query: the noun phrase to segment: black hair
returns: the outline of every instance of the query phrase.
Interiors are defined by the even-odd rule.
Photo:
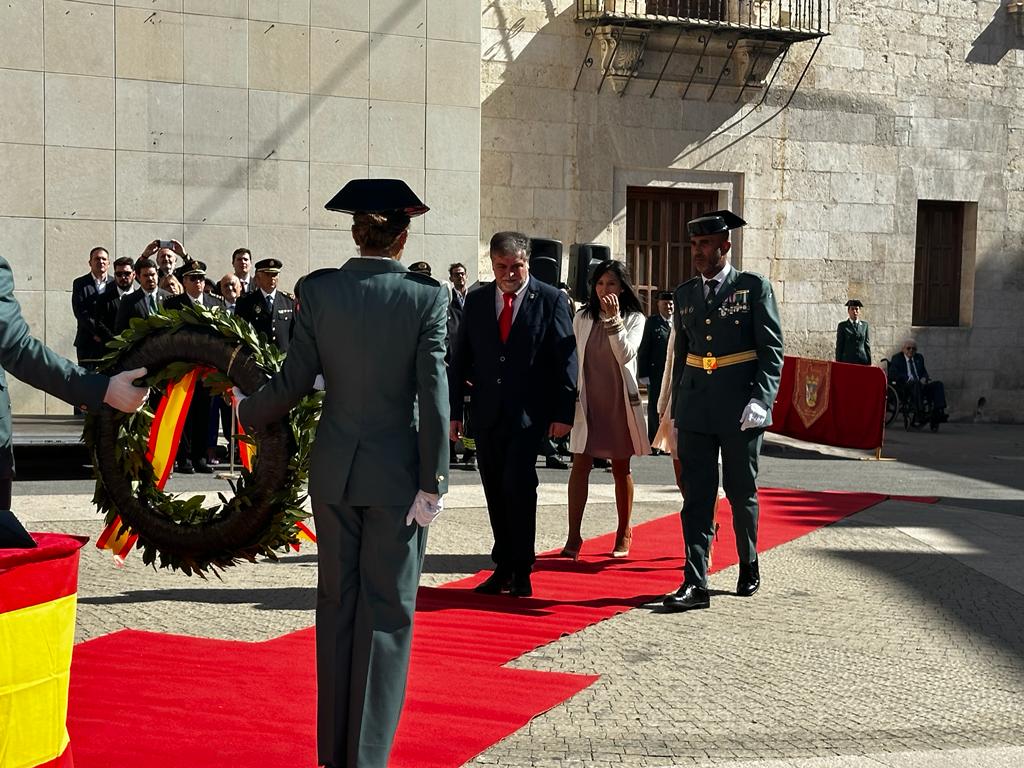
[[[630,314],[643,312],[641,303],[631,282],[627,265],[623,262],[614,259],[610,259],[602,262],[594,269],[589,282],[589,294],[587,302],[581,310],[595,321],[600,318],[600,303],[596,291],[596,286],[601,276],[608,272],[613,273],[622,287],[622,291],[619,297],[620,314],[624,317]]]

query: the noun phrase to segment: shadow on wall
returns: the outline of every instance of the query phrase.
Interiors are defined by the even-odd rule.
[[[275,152],[277,146],[284,143],[298,132],[317,110],[311,92],[308,109],[298,109],[283,117],[273,135],[264,142],[265,159],[270,158]],[[328,86],[340,82],[345,74],[355,66],[369,52],[360,47],[350,51],[325,80],[324,84]],[[408,15],[416,4],[416,0],[406,0],[392,11],[380,24],[380,28],[385,29],[392,27]],[[248,185],[248,167],[246,166],[225,180],[223,188],[236,189]],[[215,190],[196,209],[202,211],[217,210],[225,203],[225,195]],[[319,104],[327,104],[327,99],[320,99]],[[330,92],[329,88],[321,88],[321,92]],[[347,180],[340,179],[339,186]],[[268,28],[275,25],[268,23]]]
[[[998,65],[1010,50],[1024,50],[1024,27],[1021,27],[1021,33],[1017,32],[1018,26],[1024,22],[1014,17],[1024,16],[1024,8],[1014,15],[1009,12],[1007,5],[1000,3],[988,25],[974,42],[965,59],[966,62],[993,65]]]
[[[533,236],[558,238],[565,244],[602,240],[616,213],[613,203],[615,169],[691,169],[699,167],[715,150],[761,120],[760,113],[738,123],[735,118],[745,105],[730,98],[708,102],[692,94],[683,102],[679,84],[662,82],[652,99],[653,81],[635,80],[622,95],[607,80],[601,87],[602,71],[600,43],[596,40],[589,51],[585,25],[576,23],[574,2],[558,13],[550,0],[544,0],[544,21],[536,31],[540,18],[527,18],[501,0],[493,0],[483,8],[482,119],[481,162],[482,229],[518,229]],[[729,129],[718,143],[716,135],[724,126]],[[489,239],[491,231],[481,231],[481,240]],[[583,66],[588,55],[594,65]]]

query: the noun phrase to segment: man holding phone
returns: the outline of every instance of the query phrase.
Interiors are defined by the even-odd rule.
[[[140,257],[151,259],[156,262],[158,269],[158,280],[174,272],[179,255],[183,261],[188,259],[188,255],[183,246],[179,241],[173,239],[167,240],[158,239],[148,243]]]

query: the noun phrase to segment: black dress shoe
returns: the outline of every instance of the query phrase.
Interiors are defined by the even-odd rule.
[[[475,587],[474,591],[481,594],[497,595],[509,591],[512,585],[512,575],[497,568],[485,581]]]
[[[177,471],[181,474],[194,474],[195,470],[191,461],[186,461],[182,462],[178,462],[176,467]]]
[[[194,463],[194,468],[196,472],[203,474],[212,474],[216,471],[211,467],[209,466],[205,460],[200,460]]]
[[[554,455],[546,457],[545,467],[549,469],[567,470],[569,468],[567,464]]]
[[[513,577],[510,595],[517,597],[529,597],[533,595],[532,583],[531,582],[530,571],[524,572],[517,572]]]
[[[752,596],[759,588],[760,584],[759,565],[756,559],[753,563],[747,564],[740,563],[739,570],[739,574],[736,591],[737,596],[747,597]]]
[[[706,587],[684,583],[674,594],[667,597],[663,600],[663,606],[671,611],[683,611],[695,609],[704,609],[710,607],[710,596]]]

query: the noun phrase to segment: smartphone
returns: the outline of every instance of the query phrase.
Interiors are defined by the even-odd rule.
[[[160,240],[159,242],[160,248],[166,248],[170,249],[173,248],[173,240]]]

